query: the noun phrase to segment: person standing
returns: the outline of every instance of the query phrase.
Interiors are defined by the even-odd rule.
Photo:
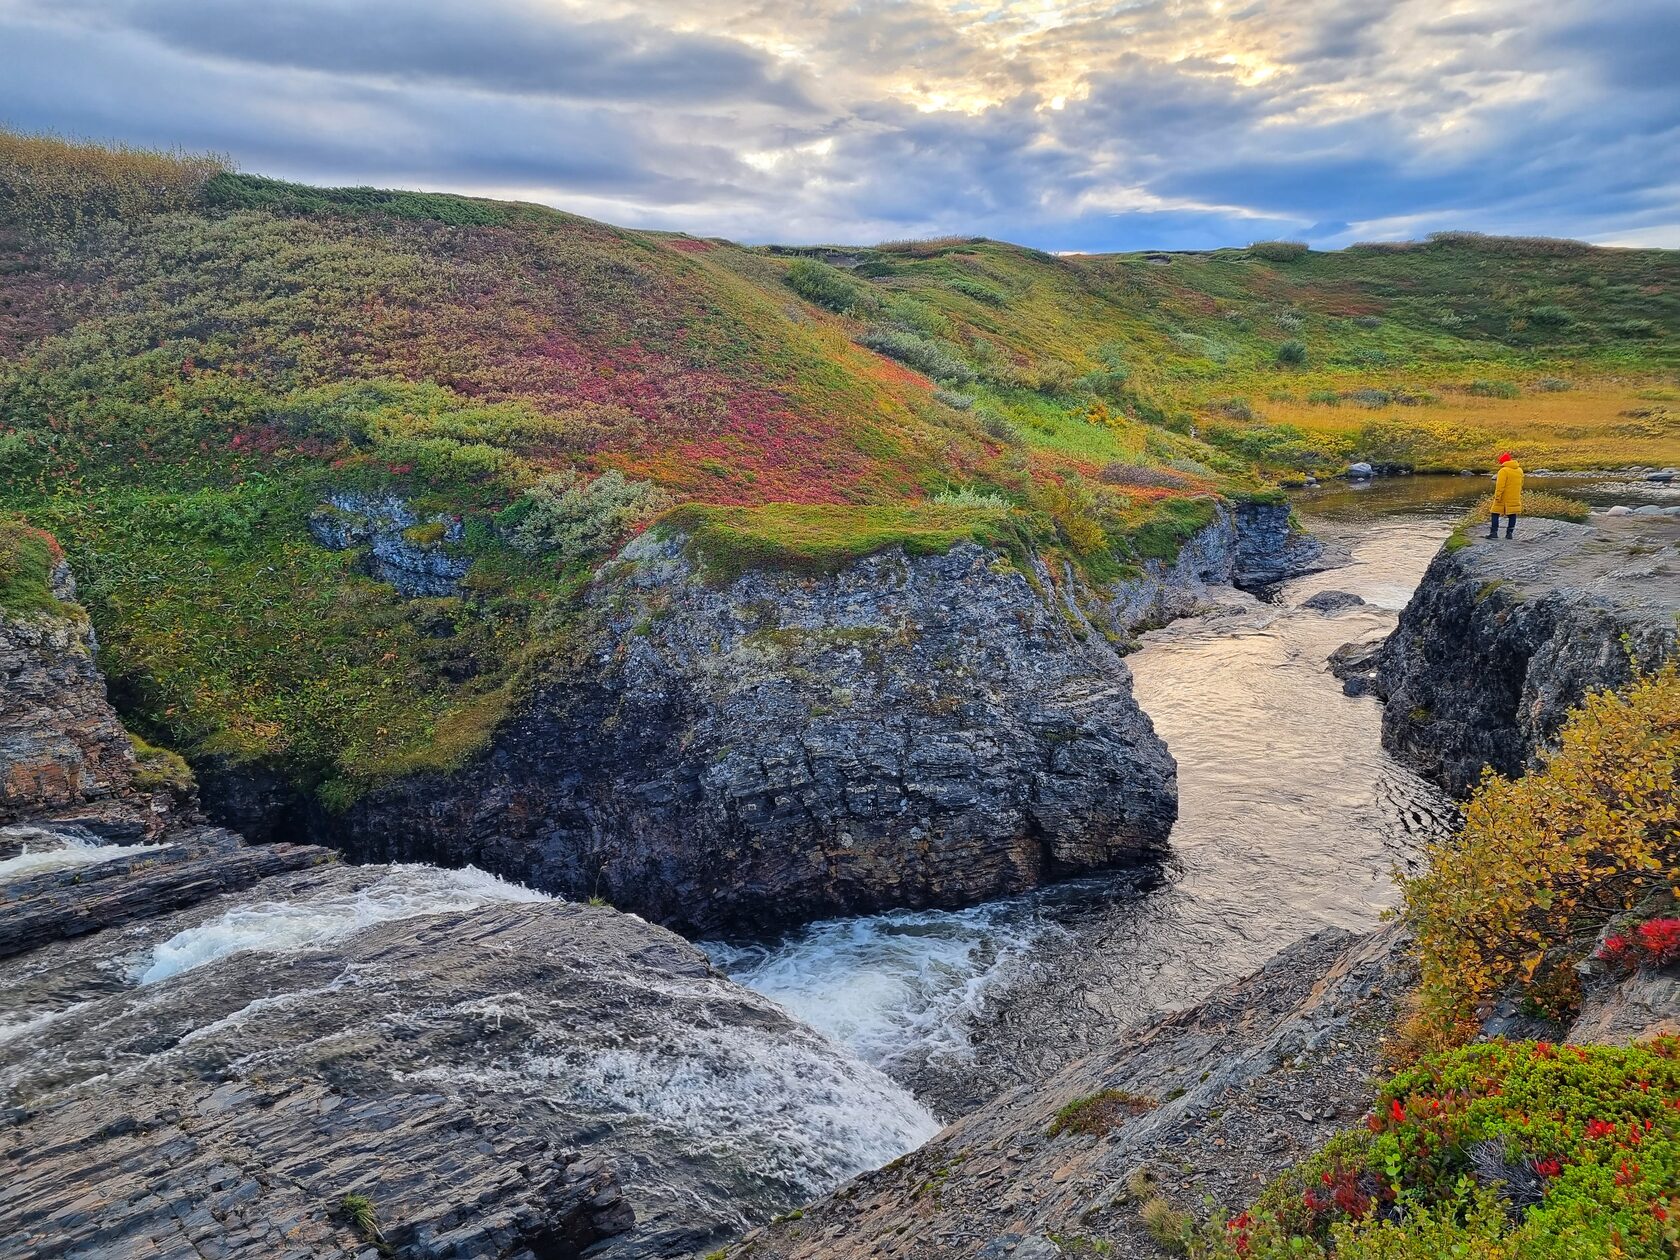
[[[1522,511],[1522,498],[1523,470],[1510,451],[1505,451],[1498,455],[1498,470],[1496,474],[1488,539],[1497,538],[1501,514],[1507,516],[1506,538],[1513,538],[1517,517]]]

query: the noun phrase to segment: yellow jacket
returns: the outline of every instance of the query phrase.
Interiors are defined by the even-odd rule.
[[[1497,514],[1517,515],[1522,511],[1523,468],[1513,459],[1507,461],[1499,467],[1496,477],[1491,512]]]

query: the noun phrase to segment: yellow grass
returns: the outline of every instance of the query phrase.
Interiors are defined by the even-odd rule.
[[[1333,407],[1297,401],[1258,401],[1255,408],[1266,423],[1293,425],[1306,430],[1356,441],[1376,426],[1416,437],[1420,465],[1490,470],[1500,450],[1512,449],[1527,468],[1592,469],[1639,465],[1680,465],[1680,389],[1635,384],[1592,383],[1561,393],[1527,392],[1514,399],[1476,396],[1435,387],[1438,402],[1370,409],[1345,400]]]

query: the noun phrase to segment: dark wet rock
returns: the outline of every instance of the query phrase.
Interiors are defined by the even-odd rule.
[[[1294,522],[1289,504],[1240,504],[1236,510],[1236,554],[1231,579],[1236,585],[1247,588],[1271,585],[1301,574],[1331,567],[1338,562],[1326,552],[1322,543]]]
[[[1343,693],[1352,696],[1366,695],[1375,691],[1386,645],[1385,638],[1371,641],[1347,643],[1336,649],[1327,660],[1331,675],[1343,681]]]
[[[729,1251],[730,1260],[966,1260],[1005,1255],[1004,1242],[1032,1237],[1082,1238],[1093,1254],[1152,1260],[1161,1254],[1124,1187],[1140,1167],[1164,1170],[1161,1190],[1181,1208],[1205,1213],[1204,1197],[1235,1212],[1250,1203],[1259,1187],[1366,1113],[1384,1036],[1415,975],[1400,930],[1392,927],[1362,938],[1327,930],[1286,951],[1247,979],[1221,989],[1199,1006],[1123,1034],[1046,1082],[1018,1088],[964,1117],[907,1158],[861,1177],[805,1209],[798,1221],[773,1224]],[[1155,1101],[1140,1114],[1119,1116],[1110,1133],[1048,1135],[1059,1109],[1105,1090],[1123,1090]]]
[[[322,545],[336,551],[366,546],[369,575],[390,584],[405,596],[446,596],[458,593],[460,579],[467,573],[471,560],[450,554],[446,545],[460,541],[463,535],[462,523],[452,515],[435,515],[422,520],[400,496],[348,490],[331,493],[309,518],[310,534]]]
[[[1515,539],[1488,540],[1472,530],[1466,545],[1437,554],[1382,654],[1374,688],[1385,700],[1383,744],[1455,794],[1467,794],[1486,765],[1505,775],[1521,774],[1588,693],[1630,682],[1635,666],[1654,667],[1675,651],[1680,599],[1680,521],[1667,517],[1597,518],[1593,527],[1540,519],[1523,519]]]
[[[258,894],[225,895],[180,911],[0,962],[0,1009],[25,1026],[7,1042],[5,1127],[0,1129],[0,1233],[23,1255],[359,1255],[361,1245],[339,1210],[345,1194],[365,1195],[396,1255],[417,1257],[590,1255],[615,1260],[696,1253],[915,1143],[933,1127],[908,1096],[764,999],[714,975],[701,952],[668,932],[614,911],[550,901],[471,872],[331,865],[265,879]]]
[[[1324,590],[1316,593],[1304,600],[1298,607],[1326,614],[1332,614],[1351,609],[1369,606],[1363,598],[1353,593],[1336,590]]]

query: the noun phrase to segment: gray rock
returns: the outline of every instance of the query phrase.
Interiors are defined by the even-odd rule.
[[[1383,743],[1447,790],[1466,795],[1487,765],[1508,776],[1521,773],[1556,733],[1569,713],[1588,692],[1625,685],[1633,676],[1632,660],[1652,668],[1674,652],[1680,601],[1680,569],[1672,562],[1680,525],[1669,517],[1629,516],[1601,520],[1593,527],[1542,519],[1526,520],[1513,543],[1483,544],[1480,540],[1436,555],[1382,654],[1375,690],[1385,699]]]
[[[1644,480],[1649,482],[1666,484],[1674,480],[1677,471],[1670,469],[1666,469],[1645,473]]]
[[[1231,579],[1239,586],[1249,588],[1270,585],[1297,575],[1331,567],[1337,561],[1327,556],[1323,544],[1295,524],[1288,504],[1241,504],[1236,511],[1236,557]]]
[[[1625,505],[1616,505],[1605,509],[1603,515],[1612,517],[1621,516],[1632,515],[1633,509]]]
[[[1217,991],[1199,1005],[1140,1027],[1117,1029],[1111,1040],[1042,1083],[1023,1085],[963,1116],[910,1156],[862,1177],[806,1208],[798,1221],[770,1225],[728,1252],[730,1260],[870,1260],[885,1255],[917,1260],[1015,1259],[1030,1238],[1074,1237],[1101,1242],[1089,1252],[1132,1260],[1155,1260],[1163,1253],[1141,1224],[1125,1183],[1139,1169],[1171,1170],[1157,1186],[1176,1206],[1205,1217],[1204,1196],[1233,1212],[1248,1206],[1261,1186],[1364,1113],[1397,1004],[1416,981],[1402,932],[1392,927],[1365,937],[1325,931],[1283,952],[1250,977]],[[1048,1134],[1061,1107],[1105,1090],[1122,1090],[1156,1104],[1117,1114],[1102,1135]]]
[[[469,559],[448,553],[447,544],[459,542],[464,532],[458,517],[437,514],[422,521],[400,497],[347,490],[331,493],[309,518],[310,533],[320,544],[336,551],[367,545],[367,568],[372,577],[389,583],[406,596],[445,596],[457,593],[460,581],[470,566]],[[436,541],[416,542],[408,532],[422,526],[431,526],[440,534]]]
[[[1635,515],[1659,515],[1664,512],[1664,508],[1659,505],[1643,505],[1633,510]]]
[[[1368,479],[1374,475],[1373,465],[1363,460],[1350,464],[1346,474],[1349,478],[1358,479]]]
[[[1324,590],[1316,593],[1301,602],[1298,607],[1327,614],[1331,614],[1355,608],[1368,606],[1366,601],[1358,595],[1338,590]]]

